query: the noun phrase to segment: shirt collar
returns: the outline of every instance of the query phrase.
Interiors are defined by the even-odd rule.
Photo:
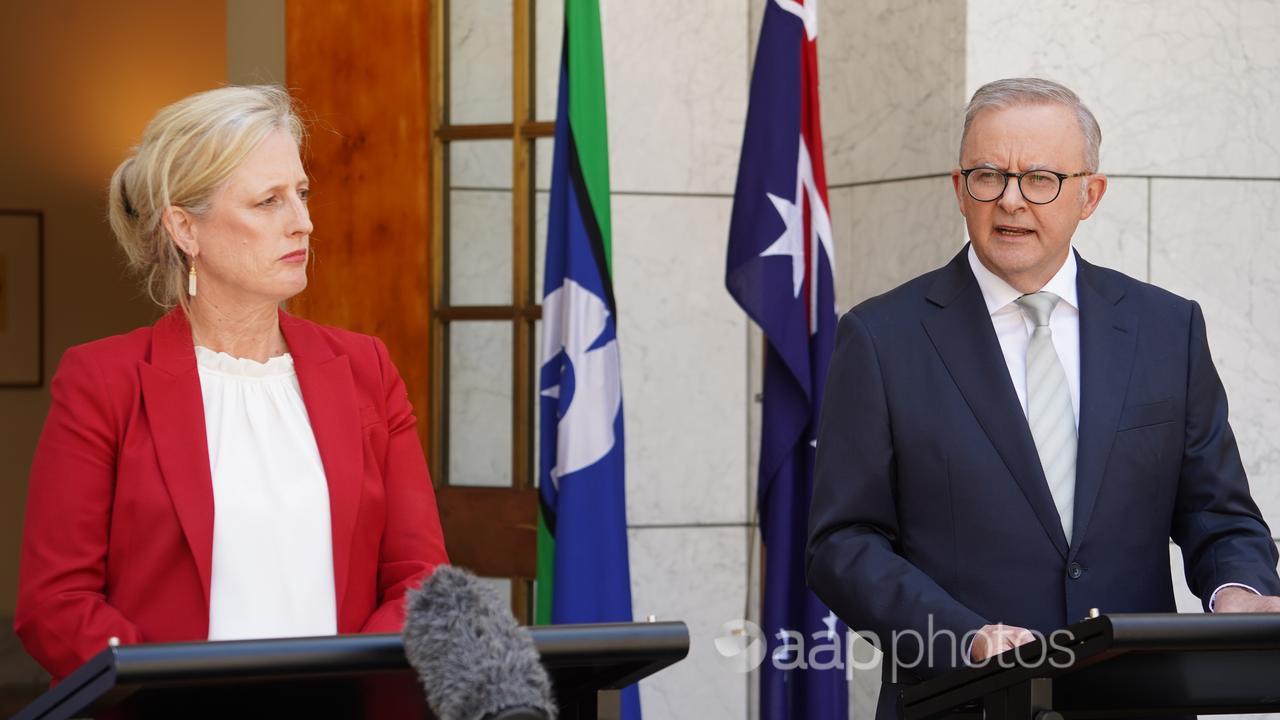
[[[1011,304],[1023,294],[991,271],[979,260],[971,243],[967,254],[970,267],[978,283],[989,313],[993,315]],[[1056,295],[1072,307],[1078,309],[1078,299],[1076,282],[1077,263],[1073,245],[1063,265],[1041,290],[1050,292]]]

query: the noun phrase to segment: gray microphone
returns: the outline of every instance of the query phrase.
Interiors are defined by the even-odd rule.
[[[506,604],[469,571],[443,564],[416,590],[408,592],[406,620],[402,634],[406,658],[418,674],[430,708],[440,720],[556,720],[551,681],[528,631],[519,626]]]

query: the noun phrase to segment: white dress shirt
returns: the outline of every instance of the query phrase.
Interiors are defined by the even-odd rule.
[[[983,266],[971,244],[968,251],[968,260],[983,296],[1015,390],[1025,415],[1027,411],[1026,355],[1034,323],[1015,301],[1024,294]],[[1065,263],[1041,290],[1049,292],[1062,298],[1049,317],[1052,341],[1065,373],[1078,429],[1080,413],[1080,348],[1079,311],[1076,280],[1077,264],[1074,251],[1070,249]]]
[[[1027,411],[1026,354],[1034,324],[1032,320],[1015,302],[1023,294],[983,265],[971,244],[968,250],[968,261],[982,293],[1014,387],[1025,415]],[[1080,416],[1080,318],[1077,288],[1077,263],[1074,248],[1070,247],[1064,265],[1041,289],[1062,298],[1049,317],[1052,340],[1066,375],[1078,431]],[[1229,582],[1216,589],[1210,599],[1209,607],[1212,612],[1218,593],[1228,587],[1241,587],[1258,594],[1257,590],[1247,585]]]
[[[290,354],[261,363],[195,347],[202,393],[215,508],[209,618],[209,640],[336,635],[336,608],[328,486]]]

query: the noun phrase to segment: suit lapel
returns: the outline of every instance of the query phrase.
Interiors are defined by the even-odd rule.
[[[210,595],[214,505],[202,395],[189,326],[182,311],[176,308],[160,319],[153,328],[149,361],[140,363],[140,378],[145,410],[163,478],[194,559],[203,589],[207,608]]]
[[[347,355],[337,355],[312,324],[295,318],[281,311],[280,324],[291,353],[311,426],[321,456],[329,491],[336,599],[340,619],[349,574],[351,551],[362,487],[362,457],[360,418],[355,385]]]
[[[1120,309],[1117,304],[1124,295],[1123,287],[1111,281],[1100,269],[1085,262],[1077,256],[1078,266],[1077,284],[1080,316],[1081,397],[1073,537],[1084,539],[1113,443],[1134,360],[1137,334],[1136,317]]]
[[[940,273],[926,297],[940,310],[923,321],[926,332],[968,405],[1020,488],[1053,544],[1065,559],[1068,552],[1066,538],[1042,469],[1028,425],[1012,383],[981,292],[968,264],[967,245]]]

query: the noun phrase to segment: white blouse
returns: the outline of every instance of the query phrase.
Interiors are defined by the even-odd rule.
[[[209,640],[329,635],[336,634],[336,610],[329,500],[324,470],[306,410],[291,356],[287,354],[260,363],[195,346],[203,399],[214,500],[214,524],[209,627]]]

